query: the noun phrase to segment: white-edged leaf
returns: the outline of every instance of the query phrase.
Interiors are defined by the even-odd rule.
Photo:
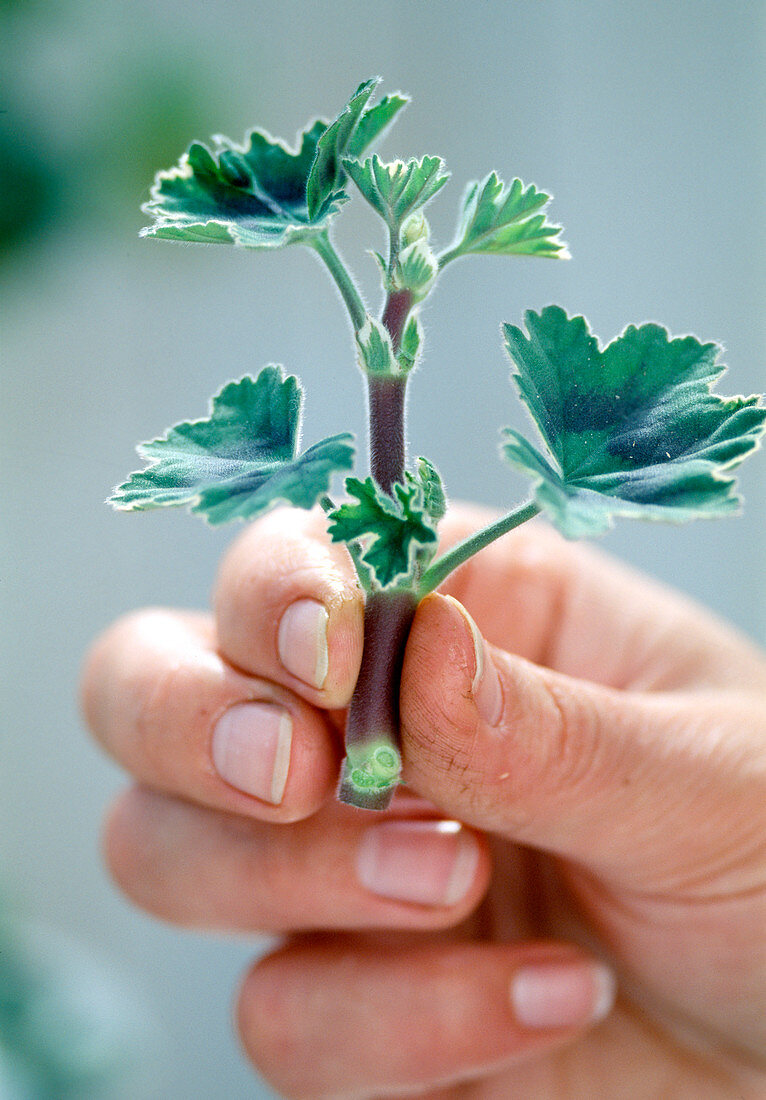
[[[513,325],[505,325],[506,345],[515,367],[514,381],[550,452],[545,456],[514,430],[505,429],[504,458],[533,477],[535,500],[564,535],[571,538],[601,534],[618,515],[676,522],[728,514],[739,509],[733,470],[757,445],[766,425],[766,413],[759,396],[723,398],[711,389],[726,367],[719,362],[720,346],[689,336],[671,338],[665,328],[653,323],[629,327],[602,350],[582,316],[569,317],[561,307],[548,306],[539,313],[525,313],[526,332]]]
[[[413,579],[416,563],[423,563],[423,550],[430,556],[435,549],[437,538],[435,526],[424,501],[423,485],[409,473],[406,484],[395,483],[391,497],[369,477],[364,480],[346,478],[346,491],[354,501],[340,505],[330,516],[329,534],[334,542],[342,542],[354,548],[353,559],[361,561],[364,571],[360,573],[360,580],[372,589],[384,589]]]
[[[468,254],[529,255],[568,258],[569,254],[564,243],[558,237],[562,231],[561,227],[548,222],[545,210],[552,196],[538,190],[533,184],[526,185],[518,178],[506,186],[493,171],[484,180],[470,183],[464,196],[461,216],[454,243],[439,257],[441,266],[460,256]]]
[[[298,453],[302,391],[295,376],[283,377],[282,368],[271,364],[253,378],[248,376],[225,385],[212,400],[208,417],[176,424],[162,437],[138,446],[139,455],[149,463],[145,469],[133,473],[108,499],[119,510],[142,510],[173,506],[188,506],[212,524],[251,518],[282,502],[309,510],[328,490],[333,473],[353,468],[353,438],[348,432],[330,437]]]

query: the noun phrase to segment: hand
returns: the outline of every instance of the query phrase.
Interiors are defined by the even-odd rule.
[[[484,550],[446,583],[451,597],[429,596],[418,609],[407,650],[400,697],[406,789],[383,816],[354,810],[334,802],[343,719],[362,654],[362,603],[345,551],[327,544],[320,517],[280,510],[250,527],[227,555],[219,578],[213,617],[154,609],[120,620],[94,647],[84,677],[84,707],[91,729],[137,781],[112,810],[105,848],[115,880],[140,906],[168,920],[195,928],[286,933],[285,945],[253,966],[240,991],[238,1017],[243,1043],[254,1064],[284,1095],[301,1099],[427,1096],[429,1100],[554,1100],[763,1097],[766,1079],[766,660],[742,639],[687,601],[585,547],[572,545],[533,523]],[[461,538],[487,517],[460,508],[444,522],[447,543]],[[620,995],[611,1014],[614,974]]]

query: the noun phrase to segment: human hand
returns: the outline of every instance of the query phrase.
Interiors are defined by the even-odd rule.
[[[93,732],[137,780],[109,816],[106,854],[116,880],[139,905],[168,920],[191,927],[287,933],[284,946],[253,966],[240,991],[238,1017],[243,1043],[254,1064],[284,1095],[302,1098],[426,1097],[431,1100],[763,1097],[766,1083],[766,660],[737,635],[689,603],[586,547],[571,545],[534,523],[495,543],[456,573],[444,587],[462,603],[434,595],[421,604],[409,638],[402,680],[401,713],[406,790],[382,816],[357,811],[334,802],[343,718],[362,654],[362,601],[343,550],[328,545],[317,517],[280,510],[250,527],[226,556],[212,616],[149,610],[120,620],[94,647],[84,676],[84,709]],[[460,508],[443,524],[448,542],[460,538],[487,518]],[[611,984],[599,959],[618,977],[620,996],[611,1015]]]

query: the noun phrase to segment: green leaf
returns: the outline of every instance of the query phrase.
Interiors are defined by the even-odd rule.
[[[348,198],[343,188],[345,176],[340,160],[349,152],[363,149],[381,133],[406,100],[393,96],[370,109],[365,107],[376,85],[376,80],[361,84],[339,116],[330,124],[317,120],[298,136],[294,150],[262,130],[251,130],[241,147],[223,136],[214,136],[212,149],[194,142],[175,167],[157,174],[149,202],[142,209],[153,218],[153,224],[141,231],[143,236],[209,243],[233,243],[246,248],[274,249],[298,242],[306,243],[325,230]]]
[[[110,496],[110,503],[122,511],[188,505],[193,512],[202,514],[212,525],[235,519],[250,519],[282,501],[309,510],[327,490],[333,473],[353,468],[353,437],[347,433],[325,439],[299,454],[297,450],[302,398],[302,391],[295,376],[283,377],[280,366],[267,366],[254,378],[248,376],[226,385],[212,400],[210,414],[206,419],[178,423],[159,438],[139,446],[138,453],[151,464],[145,469],[134,473]]]
[[[407,373],[415,367],[419,356],[423,338],[423,333],[417,311],[410,316],[403,332],[397,359],[402,372]]]
[[[348,156],[358,158],[376,141],[384,135],[401,109],[409,103],[409,97],[400,93],[394,93],[385,97],[377,104],[365,110],[361,116],[347,147]]]
[[[397,231],[406,217],[415,210],[424,206],[441,188],[449,178],[441,158],[428,156],[418,160],[383,162],[375,155],[362,162],[355,159],[344,158],[343,166],[366,200],[386,222],[393,231]]]
[[[712,392],[712,386],[726,368],[717,361],[721,348],[690,336],[671,338],[665,328],[653,323],[629,327],[603,350],[582,316],[570,317],[558,306],[549,306],[539,314],[530,311],[525,314],[527,333],[512,325],[504,325],[508,352],[516,368],[515,383],[551,454],[544,456],[515,431],[506,428],[503,452],[509,462],[533,476],[536,500],[566,537],[596,536],[608,528],[616,515],[680,522],[734,512],[740,504],[732,471],[757,445],[766,425],[766,412],[758,396],[725,398]]]
[[[417,461],[418,471],[417,476],[423,490],[423,500],[425,509],[434,524],[438,524],[446,512],[446,496],[440,474],[430,461],[422,456],[418,456]]]
[[[341,162],[369,100],[380,79],[373,79],[360,84],[344,109],[322,134],[318,140],[316,154],[307,180],[306,195],[309,216],[314,217],[327,201],[341,188],[345,178]]]
[[[568,258],[569,254],[564,243],[556,239],[562,231],[561,227],[548,222],[544,210],[552,197],[531,185],[525,186],[520,179],[514,179],[509,186],[504,184],[493,171],[485,180],[471,183],[464,196],[462,214],[455,241],[440,258],[440,267],[459,256],[474,253],[505,255],[535,255]]]
[[[328,529],[332,541],[350,544],[354,547],[354,560],[359,559],[367,573],[360,573],[360,580],[369,587],[386,588],[412,578],[423,549],[435,550],[437,535],[424,501],[423,485],[409,473],[405,484],[398,483],[393,486],[393,497],[382,491],[370,476],[363,481],[356,478],[346,478],[346,491],[356,502],[343,504],[329,515],[331,523]]]
[[[402,368],[394,353],[390,335],[383,325],[374,318],[367,314],[364,323],[356,335],[359,365],[364,374],[393,376],[402,374]]]
[[[438,263],[427,241],[420,239],[403,249],[400,253],[392,274],[392,285],[395,290],[408,290],[412,292],[413,300],[419,302],[427,295],[438,273]]]

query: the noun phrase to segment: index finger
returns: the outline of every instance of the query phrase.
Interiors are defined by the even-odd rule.
[[[364,600],[345,547],[331,544],[326,534],[324,517],[318,512],[308,513],[292,509],[278,509],[250,526],[232,546],[222,563],[213,595],[219,650],[228,662],[243,671],[281,684],[316,706],[326,709],[345,707],[351,698],[361,662]]]

